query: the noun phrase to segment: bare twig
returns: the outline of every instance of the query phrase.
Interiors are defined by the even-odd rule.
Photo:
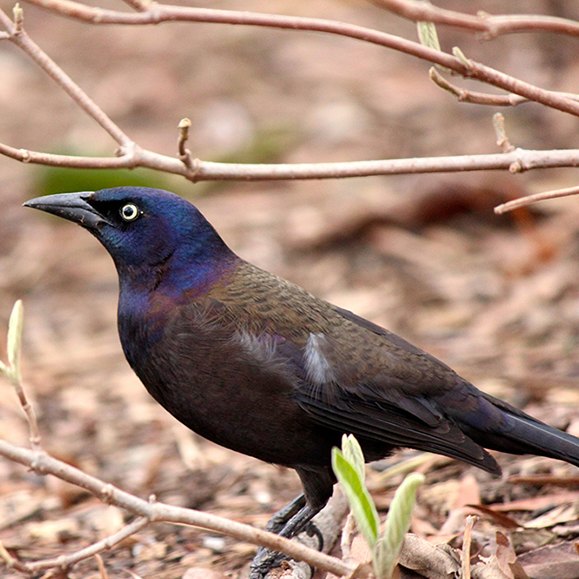
[[[28,54],[67,91],[71,98],[102,126],[121,145],[119,157],[94,158],[47,154],[14,148],[0,143],[0,153],[22,162],[77,168],[126,168],[145,167],[181,175],[193,182],[204,180],[277,180],[338,178],[377,175],[503,169],[523,171],[533,168],[576,166],[579,158],[578,151],[513,151],[513,157],[491,155],[318,164],[264,165],[213,163],[191,158],[190,154],[184,158],[174,158],[141,149],[114,123],[101,110],[23,31],[17,35],[10,19],[0,9],[0,22],[7,28],[10,38]],[[579,104],[565,95],[543,90],[473,62],[457,51],[459,58],[390,35],[333,21],[276,16],[158,5],[138,2],[142,12],[134,14],[97,9],[66,0],[29,0],[59,13],[91,22],[113,22],[125,18],[124,23],[138,24],[169,20],[200,20],[238,24],[244,23],[264,26],[291,27],[332,32],[390,46],[409,53],[448,65],[452,61],[454,70],[461,70],[464,75],[476,77],[500,77],[502,84],[517,87],[514,92],[530,94],[513,98],[531,98],[562,110],[570,107],[579,113]],[[144,15],[144,20],[125,19]]]
[[[188,169],[193,169],[193,164],[191,152],[185,147],[185,145],[189,137],[189,130],[191,126],[191,121],[187,118],[183,118],[179,123],[178,128],[179,128],[178,151],[179,157]]]
[[[510,142],[506,133],[504,116],[500,113],[496,113],[493,116],[493,127],[494,127],[497,139],[497,145],[502,149],[504,153],[509,153],[515,150],[515,148]]]
[[[126,153],[136,146],[131,140],[96,104],[52,59],[33,42],[23,29],[18,29],[17,24],[13,24],[9,17],[0,9],[0,22],[4,27],[9,35],[9,39],[20,48],[39,66],[68,93],[75,103],[91,117],[118,143],[124,148]]]
[[[124,0],[127,4],[137,10],[142,11],[146,10],[151,4],[154,0]]]
[[[47,454],[20,448],[0,439],[0,455],[13,461],[25,465],[40,475],[52,474],[60,479],[87,490],[104,502],[123,508],[151,522],[165,522],[192,525],[224,534],[243,541],[261,545],[286,554],[293,558],[305,561],[311,565],[333,573],[339,576],[350,575],[354,572],[354,568],[338,559],[308,548],[298,543],[259,529],[212,514],[144,500],[119,489]]]
[[[35,413],[33,407],[29,402],[23,387],[20,365],[21,351],[21,342],[23,322],[23,308],[22,301],[18,300],[15,304],[10,317],[7,344],[8,365],[0,361],[0,373],[4,375],[13,387],[15,391],[28,423],[29,429],[29,439],[33,450],[37,452],[43,452],[41,446],[41,438]]]
[[[429,76],[431,80],[441,88],[449,92],[457,97],[459,102],[463,102],[482,105],[499,106],[516,106],[520,104],[528,102],[528,99],[514,94],[502,95],[495,95],[471,91],[457,86],[452,83],[438,72],[437,68],[433,67],[429,70]]]
[[[22,30],[23,20],[24,16],[23,15],[23,11],[19,3],[16,3],[13,8],[14,26],[14,34],[17,35],[21,34]]]
[[[343,36],[393,49],[442,66],[464,76],[495,86],[558,110],[579,116],[579,104],[553,92],[545,90],[470,60],[466,63],[460,59],[441,51],[426,47],[418,43],[376,30],[342,22],[324,19],[224,10],[176,6],[152,3],[137,13],[130,13],[91,7],[71,0],[26,0],[31,3],[67,17],[95,24],[117,24],[132,25],[155,24],[168,21],[180,21],[218,23],[234,25],[247,25],[292,30],[314,31]]]
[[[579,37],[579,23],[568,19],[548,16],[530,15],[492,15],[480,12],[476,16],[436,7],[427,2],[412,0],[371,0],[376,4],[412,21],[426,21],[465,29],[469,31],[483,33],[484,38],[491,39],[503,34],[526,32],[551,32]]]
[[[10,555],[2,543],[0,541],[0,560],[3,561],[7,568],[15,568],[20,571],[27,572],[23,565],[16,559]]]
[[[499,205],[494,208],[494,212],[497,214],[502,214],[540,201],[570,196],[579,194],[579,186],[539,193],[512,200],[508,202]]]
[[[472,538],[472,530],[477,518],[476,516],[470,515],[466,518],[466,522],[463,537],[462,558],[462,575],[463,579],[470,579],[471,577],[470,555]]]
[[[474,104],[496,106],[516,106],[520,104],[529,102],[528,99],[515,94],[500,95],[496,95],[471,91],[455,85],[439,73],[436,68],[432,67],[429,71],[430,79],[441,88],[455,95],[460,102],[470,103]],[[556,91],[560,95],[571,100],[579,101],[579,95],[571,93]]]
[[[342,531],[341,540],[341,545],[342,557],[344,561],[349,562],[353,562],[351,555],[351,549],[356,529],[355,522],[354,518],[351,512],[347,516],[345,524]]]
[[[579,165],[579,149],[551,150],[527,150],[519,148],[508,154],[466,155],[457,156],[347,162],[303,164],[251,164],[217,163],[193,159],[193,170],[185,166],[181,160],[138,148],[132,154],[119,157],[79,157],[35,152],[24,149],[17,149],[0,143],[0,153],[19,161],[45,165],[78,168],[125,168],[146,167],[184,176],[193,182],[219,180],[287,180],[344,178],[377,175],[455,172],[493,170],[511,170],[515,163],[518,172],[546,168],[574,167]]]
[[[139,517],[118,532],[83,549],[67,555],[61,555],[52,559],[45,559],[40,561],[25,563],[21,563],[27,572],[33,573],[54,568],[65,570],[77,563],[93,556],[97,556],[101,552],[110,549],[149,524],[149,520],[145,517]]]
[[[95,554],[95,560],[96,558],[98,568],[101,575],[101,579],[108,579],[108,574],[101,556],[99,554]]]

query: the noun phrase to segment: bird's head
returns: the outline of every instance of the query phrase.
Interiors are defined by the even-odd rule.
[[[97,237],[112,256],[122,281],[123,276],[139,277],[160,268],[171,267],[173,276],[181,275],[181,279],[176,280],[181,286],[194,285],[202,281],[203,273],[226,264],[234,254],[229,250],[216,231],[194,206],[177,195],[161,190],[137,187],[119,187],[93,192],[83,192],[52,195],[29,200],[24,206],[39,209],[77,223]]]

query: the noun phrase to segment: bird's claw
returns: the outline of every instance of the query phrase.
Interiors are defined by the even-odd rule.
[[[250,570],[248,579],[264,579],[270,571],[280,566],[285,561],[289,561],[290,557],[267,548],[260,546],[250,566]],[[304,530],[309,536],[315,536],[318,540],[318,550],[322,551],[324,544],[324,540],[323,535],[316,525],[310,521]]]
[[[250,566],[249,579],[264,579],[269,572],[280,565],[284,560],[288,561],[289,557],[285,555],[264,547],[260,547]]]

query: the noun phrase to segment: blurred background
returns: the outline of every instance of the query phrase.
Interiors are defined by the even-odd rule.
[[[300,490],[296,475],[219,448],[190,434],[152,401],[124,360],[116,331],[117,276],[108,254],[93,238],[76,226],[20,207],[24,200],[44,194],[136,184],[167,188],[194,202],[239,255],[401,335],[440,358],[483,389],[508,400],[556,426],[579,434],[579,251],[579,205],[575,198],[550,202],[516,214],[495,217],[491,207],[515,196],[577,184],[575,170],[381,177],[303,182],[198,183],[149,171],[83,171],[30,166],[0,156],[0,352],[5,350],[4,330],[15,299],[25,300],[24,376],[39,419],[45,447],[56,456],[142,497],[155,493],[160,501],[207,510],[260,526]],[[500,152],[491,121],[495,108],[461,103],[428,81],[429,64],[370,44],[321,34],[224,25],[175,23],[147,27],[95,26],[61,18],[24,3],[24,29],[140,147],[175,156],[179,119],[189,117],[193,121],[188,146],[194,157],[210,161],[261,163],[305,163]],[[117,531],[125,515],[56,480],[40,478],[5,460],[0,460],[0,540],[23,556],[54,556]],[[111,156],[116,145],[47,75],[7,40],[0,44],[0,142],[43,152]],[[459,46],[468,57],[548,89],[578,93],[577,39],[547,34],[512,34],[485,43],[466,33],[438,26],[442,49]],[[138,540],[105,555],[109,571],[130,568],[144,576],[180,577],[188,565],[238,571],[249,561],[253,547],[196,531],[159,525],[139,533]],[[231,0],[195,2],[195,6],[291,14],[345,21],[416,39],[416,26],[367,3],[334,0],[288,1]],[[577,148],[578,119],[530,103],[503,111],[511,144],[528,149]],[[579,5],[555,0],[510,1],[478,0],[477,11],[538,13],[579,19]],[[28,430],[9,384],[0,381],[0,438],[26,446]],[[484,473],[476,473],[484,500],[535,490],[499,487]],[[436,527],[448,513],[448,506],[425,494],[420,513]],[[476,471],[453,463],[431,478],[431,486]],[[572,467],[542,460],[523,464],[528,472],[573,472]],[[99,576],[90,560],[70,576]],[[122,10],[128,9],[121,1],[108,0],[91,4]],[[520,472],[522,463],[500,458],[508,473]],[[453,79],[469,89],[493,93],[493,88]],[[438,7],[464,9],[464,2],[439,1]]]

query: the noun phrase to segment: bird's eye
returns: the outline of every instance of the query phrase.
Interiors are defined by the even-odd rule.
[[[139,216],[140,212],[138,208],[135,204],[129,203],[125,205],[120,209],[120,215],[124,221],[133,221]]]

